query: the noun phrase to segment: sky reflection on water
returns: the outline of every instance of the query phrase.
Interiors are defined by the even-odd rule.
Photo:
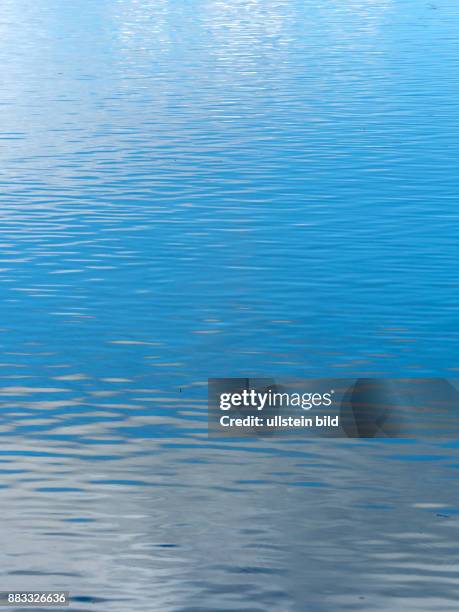
[[[0,462],[3,505],[2,550],[5,588],[69,589],[77,598],[73,609],[144,610],[452,610],[457,607],[457,558],[453,547],[458,510],[454,480],[458,466],[457,445],[450,443],[257,441],[234,443],[206,440],[206,380],[208,376],[452,376],[457,369],[457,229],[457,5],[451,0],[413,4],[386,0],[252,1],[81,0],[77,2],[5,0],[0,9],[0,58],[3,69],[0,140],[0,285],[2,316],[0,323]]]

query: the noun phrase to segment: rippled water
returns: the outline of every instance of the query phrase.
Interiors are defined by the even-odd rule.
[[[68,589],[74,598],[73,610],[129,611],[302,610],[456,610],[459,591],[457,546],[459,454],[455,443],[270,440],[236,442],[206,439],[206,380],[208,376],[412,376],[449,375],[458,370],[457,174],[459,169],[458,42],[459,8],[455,1],[414,2],[390,0],[96,0],[3,0],[0,10],[0,208],[1,212],[0,429],[3,589]]]

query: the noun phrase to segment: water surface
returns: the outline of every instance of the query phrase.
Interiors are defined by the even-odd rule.
[[[4,0],[0,9],[0,212],[0,403],[3,588],[70,590],[75,599],[72,609],[113,611],[298,610],[453,610],[457,608],[458,444],[425,442],[208,441],[206,433],[206,380],[208,376],[452,376],[458,369],[457,173],[459,169],[458,44],[459,8],[453,0],[414,3],[401,0],[189,0],[42,0]]]

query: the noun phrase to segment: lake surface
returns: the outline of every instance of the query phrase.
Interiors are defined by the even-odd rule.
[[[459,444],[453,441],[208,440],[206,416],[208,376],[452,376],[459,371],[458,310],[459,35],[459,6],[456,1],[356,0],[73,0],[3,0],[0,10],[0,213],[0,432],[2,589],[70,590],[73,610],[187,612],[214,611],[456,610],[459,595],[458,494]]]

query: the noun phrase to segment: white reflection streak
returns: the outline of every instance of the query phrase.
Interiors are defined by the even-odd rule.
[[[234,65],[243,64],[246,68],[258,64],[260,60],[260,54],[274,45],[281,45],[287,41],[288,25],[291,20],[292,14],[290,3],[285,1],[269,2],[258,0],[228,2],[223,0],[215,2],[207,2],[205,12],[205,25],[211,34],[211,47],[210,52],[216,56],[220,62]]]
[[[141,1],[137,0],[117,0],[112,17],[114,29],[118,36],[120,47],[120,54],[128,56],[132,54],[151,53],[153,49],[158,53],[164,52],[171,44],[171,33],[168,20],[169,12],[169,4],[168,0]]]

